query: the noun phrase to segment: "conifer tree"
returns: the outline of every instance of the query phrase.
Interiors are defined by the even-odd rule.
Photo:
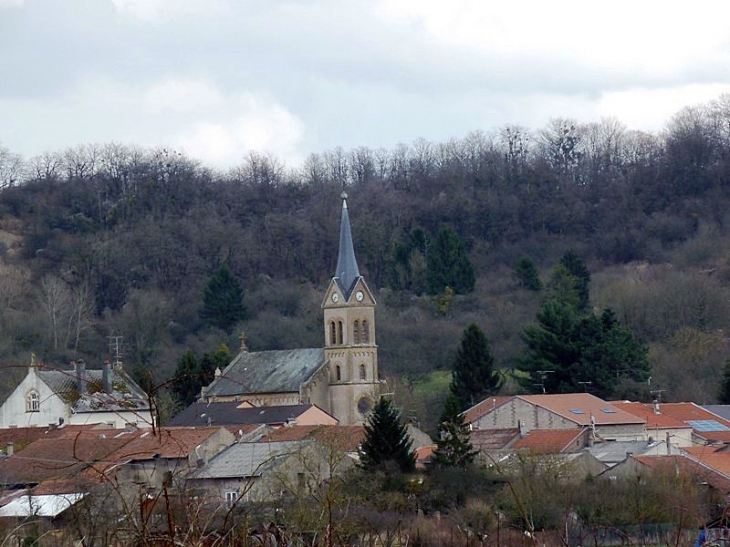
[[[230,363],[230,353],[226,345],[222,344],[219,349],[211,353],[206,353],[199,359],[192,350],[187,350],[178,362],[172,384],[172,390],[181,404],[186,406],[192,404],[200,395],[202,387],[208,385],[213,381],[216,367],[222,370]]]
[[[496,393],[502,386],[503,380],[499,373],[493,369],[493,358],[489,342],[485,335],[476,324],[471,324],[463,333],[460,345],[454,363],[450,388],[451,393],[457,398],[460,412],[477,403],[489,395]]]
[[[439,426],[439,436],[436,442],[437,447],[433,455],[433,464],[443,467],[465,467],[472,463],[477,453],[470,442],[470,432],[464,423],[464,417],[459,408],[459,399],[451,392],[445,403]]]
[[[239,281],[233,274],[228,266],[223,264],[211,278],[205,288],[203,299],[203,308],[201,312],[201,317],[206,325],[229,331],[237,323],[245,318],[245,309],[243,301],[243,291]]]
[[[395,465],[401,472],[409,472],[415,469],[415,455],[413,451],[412,442],[408,435],[405,425],[401,423],[399,414],[391,400],[382,396],[373,409],[365,425],[365,438],[359,450],[360,460],[360,466],[367,471],[386,470]]]
[[[438,232],[437,236],[428,250],[427,267],[427,282],[429,294],[441,294],[447,287],[451,287],[457,295],[473,292],[475,284],[475,274],[463,243],[458,234],[448,227],[442,227]]]
[[[519,260],[514,269],[514,275],[522,287],[528,290],[539,291],[542,289],[542,283],[540,279],[538,270],[531,258],[526,256]]]
[[[565,267],[570,274],[576,281],[576,288],[579,300],[578,307],[579,311],[584,311],[588,310],[590,299],[589,289],[590,281],[590,274],[582,258],[573,250],[569,250],[561,257],[560,264]]]

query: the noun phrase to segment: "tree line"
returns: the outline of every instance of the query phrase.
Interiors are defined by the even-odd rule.
[[[393,314],[431,312],[429,300],[408,300],[426,294],[441,295],[433,311],[445,336],[454,341],[469,321],[486,319],[458,295],[468,294],[484,302],[479,283],[491,283],[528,255],[536,270],[550,268],[567,249],[576,248],[583,260],[604,266],[642,260],[657,262],[671,259],[673,251],[708,232],[725,233],[730,140],[728,97],[681,110],[658,135],[629,130],[615,119],[583,124],[558,118],[536,131],[510,126],[437,144],[421,139],[389,149],[336,149],[309,156],[299,168],[288,168],[275,157],[251,152],[240,166],[222,174],[171,150],[118,145],[86,145],[25,160],[4,147],[0,151],[0,229],[4,229],[4,277],[0,300],[0,319],[6,326],[0,341],[0,354],[12,359],[32,350],[51,359],[65,359],[69,354],[106,355],[108,335],[125,335],[128,362],[163,379],[171,376],[180,356],[188,349],[210,354],[224,342],[234,348],[233,334],[210,323],[201,313],[205,286],[224,264],[242,284],[248,313],[243,321],[253,349],[270,349],[282,339],[271,335],[274,326],[288,329],[287,346],[321,346],[316,292],[334,272],[340,188],[350,192],[357,258],[370,285],[385,292],[382,304]],[[398,373],[448,366],[450,353],[418,337],[424,364],[400,356],[397,342],[384,347],[383,369]],[[523,324],[507,326],[495,346],[501,366],[516,367]],[[652,335],[626,304],[615,313],[646,344]],[[515,296],[526,308],[521,317],[531,322],[542,297],[537,290],[535,297]],[[407,323],[383,334],[382,343],[412,335]],[[574,317],[576,331],[607,329]],[[535,281],[535,272],[514,274],[520,286]]]

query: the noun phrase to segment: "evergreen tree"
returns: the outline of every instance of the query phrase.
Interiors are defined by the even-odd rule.
[[[581,304],[581,297],[578,288],[578,281],[563,264],[558,264],[551,272],[550,278],[546,287],[546,296],[548,301],[552,300],[565,305],[576,311],[582,313]]]
[[[172,384],[172,390],[181,404],[187,407],[200,397],[202,387],[209,385],[214,380],[216,368],[223,370],[231,360],[230,352],[224,343],[219,349],[211,353],[206,353],[199,359],[192,350],[186,351],[178,362]]]
[[[187,350],[183,355],[178,362],[172,384],[172,390],[178,400],[182,405],[187,406],[193,403],[200,395],[200,391],[201,383],[199,379],[200,372],[200,368],[198,360],[195,354],[192,350]]]
[[[589,308],[590,296],[589,292],[590,278],[590,274],[582,258],[573,250],[569,250],[561,257],[560,264],[564,266],[576,281],[576,289],[578,293],[579,301],[578,310],[585,311]]]
[[[369,417],[365,426],[365,438],[359,450],[360,458],[360,466],[367,471],[387,470],[394,465],[402,472],[409,472],[415,469],[415,455],[413,451],[412,442],[408,435],[405,425],[401,423],[399,414],[391,400],[381,397]]]
[[[460,345],[454,363],[450,388],[451,393],[455,396],[461,411],[479,402],[489,395],[496,393],[500,388],[503,381],[501,376],[493,367],[494,362],[489,342],[485,335],[476,324],[471,324],[463,333]]]
[[[475,274],[463,243],[459,236],[451,229],[443,226],[438,232],[437,236],[428,250],[427,263],[427,282],[429,294],[441,294],[447,286],[452,288],[456,294],[465,294],[473,291],[475,284]]]
[[[464,417],[459,408],[459,400],[454,394],[450,394],[445,403],[439,426],[439,436],[436,442],[437,447],[433,455],[432,464],[443,467],[465,467],[472,463],[478,452],[473,449],[470,440],[470,432],[464,423]]]
[[[730,357],[725,363],[723,374],[719,388],[718,399],[718,403],[721,404],[726,405],[730,404]]]
[[[519,364],[520,368],[531,375],[520,383],[531,392],[566,393],[588,390],[600,397],[609,398],[613,395],[620,380],[643,382],[650,376],[650,366],[647,359],[647,348],[637,342],[630,331],[619,323],[611,309],[606,309],[601,316],[581,316],[573,307],[552,299],[545,303],[537,313],[538,325],[526,327],[521,336],[527,345],[527,351]]]
[[[243,301],[243,291],[239,281],[233,274],[228,266],[223,264],[209,281],[204,290],[203,305],[201,316],[206,326],[212,326],[229,332],[234,325],[245,318],[245,309]]]
[[[514,275],[522,287],[528,290],[539,291],[542,289],[542,283],[540,279],[538,270],[534,263],[530,257],[524,257],[519,260],[514,269]]]

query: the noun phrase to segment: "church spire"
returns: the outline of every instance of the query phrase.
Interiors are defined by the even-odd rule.
[[[340,232],[339,251],[338,261],[335,276],[340,289],[344,294],[346,300],[350,298],[350,293],[356,281],[360,276],[360,274],[355,256],[346,199],[347,195],[344,191],[341,196],[342,198],[342,208]]]

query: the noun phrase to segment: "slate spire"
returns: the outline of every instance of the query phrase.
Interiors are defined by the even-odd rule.
[[[355,257],[349,217],[346,199],[347,199],[347,194],[343,192],[341,196],[342,198],[342,208],[340,232],[339,251],[338,261],[335,276],[338,284],[345,297],[345,300],[349,300],[350,294],[354,286],[356,281],[360,276],[358,265]]]

